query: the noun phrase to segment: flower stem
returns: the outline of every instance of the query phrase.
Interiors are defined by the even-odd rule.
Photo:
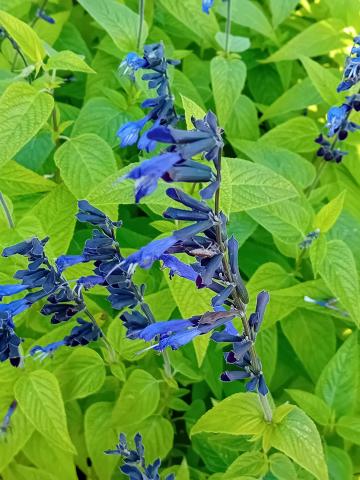
[[[230,45],[231,25],[231,0],[227,0],[227,10],[226,29],[225,47],[225,51],[227,57],[228,56],[230,51]]]
[[[145,15],[145,0],[139,0],[139,25],[138,29],[137,46],[137,51],[139,51],[140,50],[142,34],[143,30],[144,19]]]
[[[218,244],[223,257],[223,267],[227,281],[236,286],[232,294],[232,299],[241,319],[245,335],[250,339],[251,337],[251,331],[246,314],[246,307],[241,298],[235,279],[232,274],[226,253],[227,253],[227,247],[222,239],[221,225],[220,221],[216,224],[216,235]],[[219,155],[216,163],[217,179],[219,186],[215,195],[215,215],[220,220],[219,215],[220,215],[220,196],[221,174],[221,158],[222,152],[219,150]],[[267,395],[263,396],[258,392],[261,405],[264,413],[264,417],[266,421],[271,422],[272,418],[272,410]],[[254,344],[252,344],[249,351],[251,359],[251,363],[254,370],[260,373],[261,369],[261,363],[256,353]]]
[[[2,207],[8,222],[10,228],[15,228],[15,225],[12,218],[11,214],[4,197],[1,191],[0,193],[0,203]]]
[[[113,348],[109,341],[102,330],[100,328],[97,323],[95,318],[87,308],[85,308],[84,312],[88,317],[93,324],[95,326],[100,329],[101,333],[102,333],[102,337],[101,337],[108,351],[110,360],[110,363],[114,363],[116,360],[116,353]]]

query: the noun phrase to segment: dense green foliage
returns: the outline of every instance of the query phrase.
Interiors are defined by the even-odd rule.
[[[120,431],[131,437],[138,431],[142,432],[148,461],[161,457],[165,473],[176,472],[178,480],[256,480],[350,480],[360,473],[360,354],[357,330],[360,324],[360,297],[358,272],[360,268],[360,215],[359,132],[351,135],[345,145],[349,153],[340,165],[316,157],[315,137],[323,130],[329,106],[340,104],[346,95],[335,93],[354,34],[360,32],[360,0],[233,0],[230,56],[224,53],[226,4],[218,0],[208,16],[201,11],[201,0],[147,0],[141,43],[163,42],[168,57],[182,61],[170,74],[178,111],[185,114],[188,129],[191,114],[201,117],[209,108],[216,112],[226,138],[221,207],[229,217],[229,230],[240,241],[239,264],[250,295],[250,312],[260,290],[267,289],[272,297],[256,344],[274,403],[274,422],[266,424],[256,394],[245,393],[243,382],[221,383],[218,378],[224,367],[222,347],[203,335],[181,350],[169,352],[174,378],[164,375],[162,357],[153,351],[142,352],[145,342],[128,339],[118,313],[110,308],[100,287],[86,295],[87,303],[117,355],[113,360],[101,341],[79,349],[63,348],[42,362],[27,356],[23,369],[0,363],[0,419],[15,398],[19,404],[0,450],[0,478],[7,480],[75,480],[82,471],[89,479],[107,480],[121,478],[116,459],[102,453],[115,445]],[[91,230],[76,221],[77,201],[84,198],[124,225],[118,239],[124,253],[130,253],[152,239],[173,231],[174,223],[160,217],[169,203],[163,182],[153,194],[134,206],[132,181],[116,182],[140,158],[136,146],[120,150],[116,132],[125,122],[142,118],[141,102],[150,96],[145,83],[138,76],[135,84],[119,73],[119,65],[128,52],[137,50],[138,0],[49,0],[45,10],[55,21],[54,25],[36,17],[37,0],[0,0],[0,25],[15,41],[22,55],[16,52],[8,38],[1,39],[0,70],[0,187],[14,225],[0,208],[0,248],[34,236],[51,238],[46,248],[50,260],[64,253],[78,254]],[[209,310],[210,293],[181,278],[172,278],[156,264],[150,271],[137,271],[136,278],[147,285],[145,298],[158,320],[187,317]],[[52,325],[35,307],[17,317],[16,327],[25,355],[32,346],[57,340],[69,331],[69,324]],[[0,284],[13,283],[12,275],[21,265],[19,258],[0,259]],[[320,234],[307,249],[298,247],[307,234],[319,228]],[[68,280],[92,271],[82,264],[67,271]],[[325,307],[303,299],[338,300]]]

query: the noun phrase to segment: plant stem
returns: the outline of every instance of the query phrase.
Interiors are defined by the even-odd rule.
[[[226,29],[225,49],[226,56],[228,56],[230,51],[230,45],[231,25],[231,0],[227,0],[227,10]]]
[[[0,203],[2,207],[8,222],[10,228],[15,228],[15,225],[12,218],[11,214],[4,197],[1,191],[0,193]]]
[[[95,318],[87,308],[86,309],[85,307],[84,312],[86,314],[93,324],[95,326],[100,329],[101,333],[102,333],[102,337],[101,337],[106,346],[109,353],[110,361],[111,363],[115,362],[116,358],[116,354],[112,346],[107,338],[103,332],[98,325]]]
[[[220,220],[216,225],[216,232],[217,240],[223,259],[223,266],[226,278],[229,283],[235,285],[235,288],[232,294],[232,299],[241,319],[245,335],[250,339],[251,337],[251,331],[245,311],[246,307],[242,301],[241,297],[230,267],[227,256],[227,248],[222,239],[221,225]],[[221,174],[221,157],[222,153],[220,150],[216,166],[217,176],[217,181],[220,183],[215,195],[215,214],[219,219],[220,211],[220,196]],[[272,410],[267,395],[263,396],[258,391],[259,400],[263,410],[265,420],[271,423],[272,417]],[[249,351],[253,368],[260,373],[261,369],[261,364],[257,356],[254,344],[252,344]]]
[[[155,323],[155,319],[150,308],[147,303],[144,302],[136,286],[134,285],[138,293],[140,300],[140,307],[144,314],[147,318],[150,323]],[[172,376],[172,372],[170,360],[168,353],[165,349],[164,351],[163,349],[162,354],[164,362],[164,371],[167,377],[171,378]]]
[[[144,19],[145,13],[145,0],[139,0],[139,25],[138,29],[137,46],[137,51],[139,51],[140,50],[142,34],[143,30]]]

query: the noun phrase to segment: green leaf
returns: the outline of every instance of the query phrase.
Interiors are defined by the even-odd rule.
[[[165,276],[172,296],[183,318],[188,318],[194,315],[200,314],[201,315],[205,312],[211,310],[211,299],[213,295],[209,290],[205,289],[198,290],[194,284],[186,279],[176,276],[171,279],[166,271]],[[194,340],[193,345],[196,353],[198,366],[202,365],[207,349],[209,342],[209,335],[202,335]]]
[[[206,115],[205,111],[194,102],[194,101],[183,95],[181,95],[182,102],[185,113],[185,117],[187,130],[190,130],[194,128],[191,119],[193,117],[196,119],[201,119]]]
[[[310,258],[314,275],[315,276],[320,272],[321,266],[326,256],[327,250],[327,243],[325,235],[321,235],[312,243],[310,250]]]
[[[226,59],[228,58],[218,56],[212,59],[210,65],[211,75],[211,79],[217,114],[220,125],[225,126],[227,122],[231,117],[233,109],[240,95],[245,83],[246,75],[246,66],[240,59]]]
[[[264,432],[266,425],[260,403],[256,394],[246,393],[238,393],[228,397],[220,402],[211,409],[206,412],[196,423],[191,430],[191,436],[202,432],[213,433],[223,433],[233,435],[259,435]]]
[[[300,241],[308,230],[307,228],[311,223],[311,213],[303,199],[290,199],[265,206],[265,207],[248,210],[247,212],[256,222],[260,224],[278,239],[288,243],[292,243]]]
[[[174,23],[179,26],[179,22],[181,23],[180,28],[180,32],[185,27],[192,32],[192,37],[199,45],[206,46],[216,46],[215,40],[215,36],[219,28],[216,18],[212,11],[209,16],[203,14],[197,0],[183,0],[180,2],[177,0],[160,0],[158,2],[161,6],[175,21]]]
[[[257,111],[255,105],[249,98],[244,95],[240,95],[238,99],[234,104],[231,120],[226,123],[225,127],[225,131],[229,141],[236,149],[241,142],[241,139],[250,140],[257,140],[260,136]]]
[[[272,145],[271,146],[261,143],[261,141],[255,142],[244,140],[238,140],[234,145],[247,155],[250,159],[271,169],[284,177],[295,185],[301,187],[302,189],[312,184],[315,177],[315,167],[301,156],[289,150]]]
[[[71,136],[76,137],[86,133],[91,133],[96,134],[106,141],[112,148],[120,142],[116,135],[116,131],[125,123],[131,119],[130,115],[126,112],[122,111],[107,99],[105,98],[95,97],[86,102],[74,124]]]
[[[116,172],[116,162],[111,148],[102,138],[95,134],[89,133],[70,139],[58,148],[55,155],[55,161],[60,171],[65,184],[74,196],[79,199],[83,199],[102,181],[112,174]]]
[[[340,80],[336,75],[334,75],[330,69],[324,67],[318,63],[306,56],[302,56],[300,59],[311,81],[325,102],[326,102],[330,105],[338,104],[339,100],[339,94],[336,90]]]
[[[74,350],[71,354],[54,372],[59,382],[63,396],[65,401],[86,397],[98,391],[102,386],[105,380],[105,367],[102,358],[95,351],[85,347],[84,349]]]
[[[156,411],[160,398],[160,393],[159,382],[150,374],[143,370],[138,369],[133,371],[125,383],[122,389],[119,397],[115,405],[113,413],[113,420],[116,426],[122,431],[133,424],[136,424],[150,416]]]
[[[272,15],[272,22],[275,29],[278,26],[290,15],[295,8],[299,1],[300,0],[270,0],[270,8]]]
[[[8,470],[4,472],[4,474],[8,480],[56,480],[56,477],[47,472],[46,471],[31,467],[19,463],[15,464],[15,463],[10,465]]]
[[[46,93],[37,91],[34,87],[24,83],[14,83],[8,87],[0,99],[0,148],[2,153],[0,161],[0,166],[13,158],[16,153],[34,136],[46,122],[53,108],[54,104],[52,96]]]
[[[336,432],[343,438],[348,441],[357,445],[360,445],[360,418],[355,416],[346,416],[348,415],[342,417],[337,421],[336,426]]]
[[[232,189],[231,195],[232,201],[231,213],[260,207],[272,204],[286,199],[298,196],[296,189],[286,179],[275,173],[271,170],[261,165],[239,159],[227,158],[223,161],[227,163],[232,178],[230,186],[225,186]]]
[[[356,325],[360,325],[360,303],[359,280],[354,257],[352,252],[346,243],[341,240],[333,240],[327,243],[327,253],[320,267],[320,272],[321,276],[328,287],[334,294],[348,312]]]
[[[15,397],[22,411],[38,431],[47,438],[50,443],[66,451],[76,453],[75,449],[71,441],[67,428],[65,411],[60,389],[57,379],[53,374],[45,370],[38,370],[20,378],[15,385]]]
[[[133,437],[137,432],[141,432],[146,453],[146,458],[147,462],[153,462],[156,458],[164,459],[173,448],[174,436],[174,429],[171,422],[167,419],[158,415],[153,415],[139,423],[133,426],[131,430],[128,430],[128,436]]]
[[[316,422],[320,424],[325,426],[329,424],[331,415],[331,411],[328,405],[322,399],[311,393],[305,391],[293,389],[286,389],[286,391],[294,401],[302,409]]]
[[[306,78],[300,81],[286,91],[272,103],[269,107],[265,109],[264,113],[261,118],[261,122],[270,118],[296,111],[300,111],[311,105],[317,104],[321,102],[321,97],[313,85],[310,79]]]
[[[35,224],[33,228],[33,235],[40,236],[49,236],[51,239],[47,246],[47,250],[52,258],[56,257],[66,252],[70,243],[76,222],[75,214],[77,213],[77,205],[76,200],[64,185],[60,185],[54,189],[45,197],[32,208],[22,220],[25,223],[29,219],[36,217],[42,228],[42,232],[38,231],[39,226]]]
[[[128,52],[135,51],[137,46],[137,37],[139,18],[138,14],[134,12],[129,8],[124,5],[119,3],[115,0],[96,0],[96,3],[92,0],[79,0],[79,3],[110,36],[118,48],[123,52]],[[144,21],[141,43],[145,42],[148,32],[148,28]]]
[[[50,70],[54,69],[59,70],[66,70],[78,72],[82,72],[92,74],[96,73],[92,68],[87,65],[82,56],[78,55],[73,52],[69,50],[64,50],[51,55],[46,64],[46,70]]]
[[[274,146],[280,148],[284,148],[299,153],[315,152],[316,147],[313,140],[318,136],[318,128],[313,120],[307,117],[295,117],[279,125],[265,133],[261,138],[259,142],[267,147]]]
[[[316,394],[325,400],[328,405],[336,411],[338,415],[343,415],[350,414],[355,406],[357,401],[358,390],[359,364],[359,349],[358,345],[357,332],[355,332],[345,341],[324,369],[316,385]]]
[[[16,42],[25,56],[35,63],[41,64],[42,60],[46,53],[41,40],[31,27],[17,18],[3,11],[0,11],[0,24]]]
[[[336,352],[336,334],[334,325],[330,317],[326,318],[321,317],[315,313],[298,309],[288,317],[281,321],[281,327],[292,347],[304,366],[313,381],[317,380],[323,369]]]
[[[278,424],[271,426],[270,441],[271,446],[279,450],[315,476],[319,480],[327,480],[328,476],[327,469],[324,457],[320,436],[313,421],[301,410],[294,406],[292,409]]]
[[[5,441],[0,442],[0,473],[2,473],[7,466],[20,451],[29,440],[34,430],[34,426],[33,425],[19,408],[17,408],[11,420],[11,431],[6,437]],[[2,415],[5,415],[6,410],[2,410]]]
[[[1,190],[4,194],[13,195],[21,195],[42,192],[46,192],[52,190],[56,185],[55,183],[41,176],[11,160],[1,167],[0,168],[0,176]]]
[[[276,369],[278,346],[278,338],[276,326],[270,328],[262,329],[258,334],[256,340],[256,350],[258,355],[262,362],[263,366],[263,370],[266,380],[268,384],[270,383],[272,378],[275,373]]]
[[[239,53],[244,51],[250,48],[250,41],[248,37],[237,36],[229,34],[229,51]],[[217,32],[215,37],[217,42],[221,48],[225,51],[226,47],[226,40],[227,36],[225,32]]]
[[[280,453],[274,453],[269,457],[270,463],[270,470],[271,472],[277,480],[281,480],[296,479],[297,477],[297,473],[294,465],[288,457]]]
[[[328,20],[323,20],[311,25],[307,28],[303,30],[297,35],[291,39],[276,52],[266,59],[264,62],[276,62],[288,60],[300,59],[302,56],[313,57],[319,56],[327,53],[332,50],[341,48],[344,43],[344,35],[340,33],[343,27],[342,23],[335,19],[330,19]]]
[[[275,39],[275,34],[270,23],[260,6],[248,0],[241,0],[241,3],[237,2],[232,2],[232,21],[237,24],[252,29],[273,40]],[[222,16],[227,17],[227,8],[226,4],[220,3],[218,10]]]
[[[353,465],[350,457],[348,453],[342,449],[332,446],[326,446],[325,451],[329,472],[329,476],[330,480],[353,480]]]
[[[265,454],[261,452],[254,451],[250,451],[241,454],[228,468],[222,478],[225,480],[230,479],[239,478],[243,475],[247,475],[257,477],[261,477],[266,474],[267,470],[267,460]]]
[[[86,446],[94,469],[99,479],[104,480],[111,480],[115,467],[118,462],[116,455],[104,455],[104,450],[114,449],[118,441],[118,436],[112,425],[112,412],[113,404],[109,402],[102,402],[98,403],[94,403],[86,410],[84,424]]]
[[[317,214],[314,220],[314,227],[319,228],[321,232],[325,233],[329,231],[333,227],[341,213],[343,209],[346,191],[343,192],[326,204],[322,208]]]

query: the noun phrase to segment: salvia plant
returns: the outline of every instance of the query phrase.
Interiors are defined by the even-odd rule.
[[[360,96],[360,0],[279,1],[231,0],[67,0],[42,2],[0,2],[0,247],[0,479],[92,480],[186,480],[312,480],[354,480],[360,473],[360,419],[359,404],[360,352],[358,338],[360,299],[358,233],[360,229],[358,155]]]

